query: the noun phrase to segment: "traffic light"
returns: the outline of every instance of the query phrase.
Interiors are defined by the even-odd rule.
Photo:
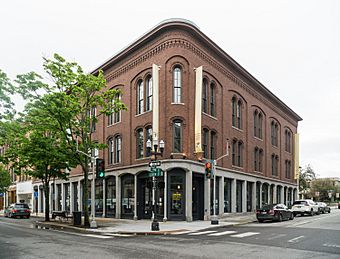
[[[205,174],[207,179],[210,179],[212,174],[212,163],[210,162],[206,162],[205,165]]]
[[[105,176],[105,163],[104,159],[101,159],[97,158],[96,161],[96,178],[104,178]]]

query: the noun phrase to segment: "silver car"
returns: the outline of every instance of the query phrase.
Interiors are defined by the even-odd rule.
[[[16,203],[11,205],[5,209],[4,214],[5,217],[10,217],[10,218],[14,217],[18,217],[23,218],[23,217],[30,218],[30,210],[28,204],[22,203]]]
[[[298,200],[294,201],[293,205],[291,209],[293,211],[294,215],[298,215],[298,214],[302,215],[307,214],[312,216],[316,214],[320,214],[318,205],[312,200],[308,199],[304,199],[306,200]]]

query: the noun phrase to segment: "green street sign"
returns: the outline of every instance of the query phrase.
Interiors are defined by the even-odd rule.
[[[152,167],[151,170],[151,172],[149,172],[149,177],[155,177],[153,176],[158,177],[164,176],[163,175],[163,170],[160,168],[156,168]]]

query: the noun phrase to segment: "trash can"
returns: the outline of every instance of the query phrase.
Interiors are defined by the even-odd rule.
[[[82,220],[81,216],[81,212],[77,211],[75,212],[73,212],[73,225],[76,226],[81,226],[81,218]]]

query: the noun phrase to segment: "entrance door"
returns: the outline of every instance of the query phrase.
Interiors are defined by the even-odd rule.
[[[198,174],[194,173],[193,175],[192,182],[192,212],[193,220],[203,220],[204,218],[204,175],[202,174]]]
[[[152,203],[152,178],[147,175],[148,174],[144,174],[139,176],[138,175],[137,198],[137,213],[138,219],[151,219],[152,215],[152,208],[153,210]]]
[[[182,169],[176,168],[168,172],[168,216],[169,220],[185,220],[185,201],[186,203],[185,196],[185,171]]]

